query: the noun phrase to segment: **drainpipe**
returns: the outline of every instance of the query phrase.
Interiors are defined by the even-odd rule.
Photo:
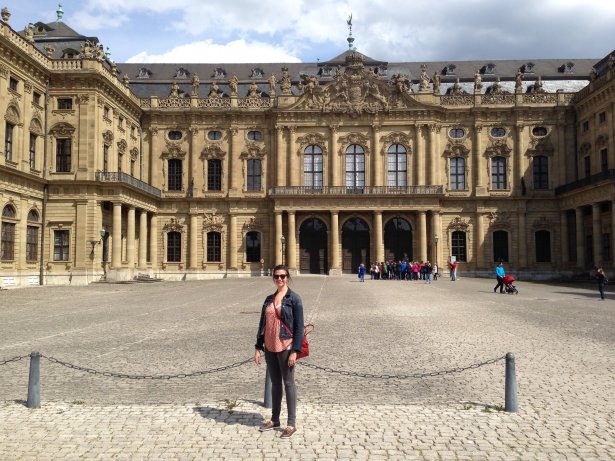
[[[139,178],[142,182],[143,180],[143,142],[142,121],[142,117],[141,115],[139,122],[139,146],[140,144],[139,151]]]
[[[44,182],[43,187],[42,218],[41,233],[41,242],[39,268],[39,285],[44,285],[44,263],[45,245],[46,223],[46,217],[48,194],[48,185],[46,180],[47,166],[48,138],[48,117],[49,95],[49,80],[46,80],[45,94],[44,129],[44,138],[43,161],[42,177]]]

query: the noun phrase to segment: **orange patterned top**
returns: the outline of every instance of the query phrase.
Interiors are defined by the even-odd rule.
[[[281,305],[274,306],[273,302],[266,307],[265,317],[265,321],[264,344],[267,351],[272,352],[281,352],[290,349],[292,344],[292,338],[286,339],[280,339],[280,328],[284,328],[282,325],[279,317],[281,309]]]

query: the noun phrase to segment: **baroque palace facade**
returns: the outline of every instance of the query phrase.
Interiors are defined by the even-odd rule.
[[[561,60],[401,63],[378,61],[351,49],[326,62],[291,64],[117,64],[109,60],[97,38],[82,36],[63,23],[60,10],[57,22],[31,24],[19,33],[9,25],[10,13],[5,7],[0,24],[0,113],[5,115],[0,134],[0,195],[1,223],[0,286],[72,283],[130,279],[140,274],[176,280],[257,275],[284,261],[294,273],[340,274],[355,271],[360,262],[395,260],[430,260],[442,266],[453,256],[466,274],[491,275],[494,261],[504,260],[511,271],[526,278],[572,276],[600,263],[614,270],[615,227],[615,67],[613,58]]]

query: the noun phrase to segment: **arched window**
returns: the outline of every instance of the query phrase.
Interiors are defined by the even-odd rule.
[[[5,261],[10,261],[14,260],[15,231],[16,221],[16,213],[15,208],[11,205],[6,205],[3,209],[2,214],[0,248],[0,260]]]
[[[451,237],[451,252],[452,256],[455,256],[457,261],[467,261],[467,253],[466,236],[466,232],[462,231],[453,231]]]
[[[364,150],[361,145],[353,144],[346,149],[345,161],[346,181],[346,188],[362,188],[365,184],[365,159]]]
[[[219,159],[209,159],[207,162],[207,189],[213,191],[218,191],[222,190],[222,161]]]
[[[389,187],[405,187],[407,184],[407,152],[405,147],[400,144],[393,144],[388,148],[387,155],[387,166],[388,170],[387,179]]]
[[[27,217],[26,249],[26,261],[36,261],[38,257],[38,250],[39,228],[38,222],[39,220],[39,213],[35,210],[30,210]]]
[[[501,156],[496,156],[491,159],[491,167],[492,185],[492,189],[507,189],[506,172],[506,158]]]
[[[176,231],[172,231],[167,233],[167,262],[181,262],[181,233]]]
[[[213,231],[207,233],[207,255],[206,262],[221,262],[221,233]]]
[[[168,191],[182,191],[182,160],[178,159],[168,159]]]
[[[450,189],[455,190],[465,190],[465,159],[462,157],[452,157],[450,160]]]
[[[251,231],[246,234],[246,239],[245,243],[246,249],[246,262],[260,262],[261,256],[261,246],[260,233],[256,231]]]
[[[549,189],[548,180],[548,157],[540,155],[533,158],[533,183],[535,189]]]
[[[5,160],[13,160],[13,152],[14,130],[14,125],[7,121],[5,125]]]
[[[501,261],[503,262],[507,262],[509,258],[508,247],[508,232],[504,231],[494,231],[492,235],[493,241],[493,253],[494,261],[497,262]]]
[[[260,159],[249,159],[247,162],[247,191],[261,191],[262,164]]]
[[[539,263],[551,262],[551,235],[549,231],[543,230],[535,232],[535,250],[536,262]]]
[[[316,189],[321,189],[323,185],[323,151],[318,145],[308,145],[304,152],[304,186]]]

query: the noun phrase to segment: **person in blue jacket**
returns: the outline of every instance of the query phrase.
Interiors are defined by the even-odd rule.
[[[364,263],[361,263],[358,269],[358,276],[360,280],[360,282],[364,282],[365,280],[366,267],[365,267]]]
[[[505,271],[503,265],[504,264],[500,261],[497,265],[495,271],[496,271],[497,283],[493,291],[496,292],[499,286],[500,292],[500,293],[504,293],[504,283],[503,278],[505,275]]]

